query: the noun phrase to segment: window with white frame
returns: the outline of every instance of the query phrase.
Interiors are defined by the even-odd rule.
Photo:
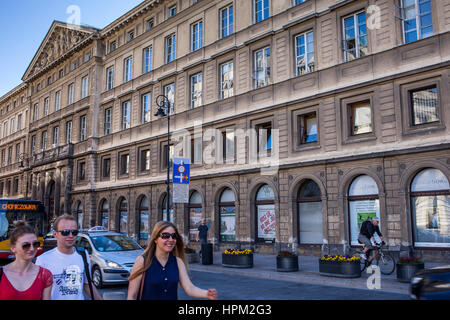
[[[152,69],[152,46],[149,46],[143,50],[143,73],[146,73],[151,71]]]
[[[172,17],[172,16],[176,15],[177,11],[177,9],[176,5],[174,5],[168,8],[168,17]]]
[[[124,60],[124,83],[132,80],[132,61],[133,61],[132,57],[129,57]]]
[[[70,105],[74,103],[74,83],[71,83],[68,87],[68,105]]]
[[[59,127],[54,127],[53,132],[53,147],[54,147],[58,146],[59,142]]]
[[[134,30],[130,31],[127,33],[127,42],[128,42],[134,39]]]
[[[148,20],[147,19],[145,26],[145,30],[148,31],[154,27],[154,19],[152,18]]]
[[[270,47],[266,47],[266,48],[259,50],[254,53],[254,87],[259,88],[268,85],[270,80]]]
[[[61,95],[61,91],[57,91],[55,94],[55,111],[58,111],[60,108]]]
[[[142,96],[142,106],[141,123],[146,123],[150,122],[151,118],[151,97],[152,97],[151,93],[147,93]]]
[[[47,116],[49,113],[49,98],[45,98],[44,101],[44,116]]]
[[[225,99],[230,97],[234,95],[233,88],[233,80],[234,75],[233,66],[233,62],[232,61],[228,62],[227,62],[220,65],[220,97],[221,99]]]
[[[112,118],[112,108],[109,108],[105,110],[105,116],[104,131],[104,135],[108,135],[111,134]]]
[[[233,5],[230,5],[220,10],[220,38],[223,38],[228,36],[232,34],[233,32]]]
[[[174,114],[174,110],[175,94],[175,85],[173,82],[172,84],[166,85],[164,88],[164,94],[168,99],[170,103],[170,107],[169,114]]]
[[[15,120],[16,119],[12,118],[10,124],[10,134],[13,134],[14,133],[15,125]]]
[[[88,76],[84,76],[86,77],[82,78],[82,86],[81,97],[82,99],[87,97],[88,96],[88,92],[89,78]]]
[[[254,0],[253,4],[254,6],[254,19],[255,23],[261,22],[269,17],[269,0]]]
[[[36,152],[36,135],[33,135],[31,139],[31,153],[34,155]]]
[[[110,66],[106,71],[106,90],[108,91],[112,89],[113,89],[114,85],[114,66]]]
[[[295,37],[296,55],[296,76],[302,75],[306,73],[312,72],[315,70],[314,47],[314,32],[308,32]]]
[[[38,116],[39,110],[38,112],[39,107],[38,109],[38,104],[36,104],[34,105],[33,114],[33,121],[37,121],[38,120]]]
[[[343,42],[344,60],[349,61],[366,56],[368,53],[368,42],[367,38],[366,15],[365,11],[360,13],[354,14],[343,19]]]
[[[199,73],[192,76],[191,75],[190,88],[190,98],[191,96],[190,106],[191,108],[195,108],[201,105],[202,103],[202,73]]]
[[[432,17],[431,0],[401,0],[401,18],[403,23],[403,27],[404,43],[408,43],[412,42],[429,37],[433,35],[433,24]]]
[[[7,127],[8,129],[8,123],[6,120],[3,124],[3,138],[7,136],[8,134]]]
[[[165,57],[166,63],[169,63],[175,60],[176,44],[176,35],[174,34],[172,34],[165,38]]]
[[[81,116],[80,119],[80,141],[82,141],[86,140],[86,116]]]
[[[23,130],[22,129],[22,114],[19,114],[18,116],[17,127],[17,131]]]
[[[11,145],[8,149],[8,158],[7,163],[8,165],[12,164],[12,147]]]
[[[127,101],[122,103],[122,130],[125,130],[130,128],[131,126],[131,102],[129,101]]]
[[[116,41],[112,41],[111,43],[110,41],[109,47],[109,51],[110,53],[116,50]]]
[[[203,47],[203,23],[202,21],[198,21],[191,26],[191,51],[195,51]]]
[[[41,139],[42,137],[41,142],[41,149],[42,151],[46,150],[47,146],[47,131],[43,131],[42,134]]]
[[[66,124],[66,143],[69,144],[71,143],[72,139],[72,121],[67,121]]]

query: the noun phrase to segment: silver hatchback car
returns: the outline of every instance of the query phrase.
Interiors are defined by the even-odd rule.
[[[135,241],[131,238],[123,234],[109,231],[81,231],[77,239],[75,246],[84,248],[89,253],[91,264],[91,268],[92,280],[96,287],[100,288],[105,284],[120,284],[127,283],[130,272],[137,257],[143,253],[144,249]]]

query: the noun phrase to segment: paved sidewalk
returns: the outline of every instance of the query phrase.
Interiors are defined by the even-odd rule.
[[[276,255],[254,254],[254,267],[244,269],[223,267],[221,263],[222,259],[222,252],[214,252],[213,261],[213,265],[204,265],[200,263],[193,263],[189,265],[189,269],[195,271],[203,271],[241,275],[251,277],[278,280],[283,281],[314,284],[339,287],[354,288],[370,290],[367,285],[368,279],[371,275],[364,272],[360,278],[344,278],[321,276],[319,273],[318,261],[320,257],[308,256],[299,256],[299,271],[295,272],[278,272],[276,269]],[[396,271],[390,275],[381,275],[381,288],[372,290],[377,290],[394,293],[409,294],[409,284],[400,282],[396,280]],[[437,263],[429,263],[425,262],[425,267],[429,268],[441,265]]]

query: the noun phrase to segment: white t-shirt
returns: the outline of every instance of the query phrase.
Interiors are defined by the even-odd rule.
[[[79,253],[74,250],[74,253],[70,254],[65,254],[60,252],[57,247],[49,251],[48,251],[36,258],[36,264],[50,270],[53,275],[53,286],[51,296],[51,300],[84,300],[83,289],[83,283],[87,284],[88,282],[84,272],[84,264],[83,259]],[[89,266],[90,271],[90,264],[89,255],[87,255],[87,259]]]

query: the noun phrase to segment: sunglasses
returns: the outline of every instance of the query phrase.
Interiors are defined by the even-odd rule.
[[[169,239],[170,237],[174,240],[178,239],[177,238],[177,234],[175,233],[171,233],[163,232],[165,233],[161,233],[160,237],[165,240]]]
[[[62,236],[68,236],[71,232],[73,236],[77,236],[79,232],[78,230],[74,229],[70,230],[72,229],[63,229],[65,230],[58,231],[56,232],[60,232]]]
[[[40,242],[38,241],[36,241],[32,243],[26,242],[22,244],[22,249],[25,250],[25,251],[30,249],[32,245],[33,249],[36,249],[40,247]]]

